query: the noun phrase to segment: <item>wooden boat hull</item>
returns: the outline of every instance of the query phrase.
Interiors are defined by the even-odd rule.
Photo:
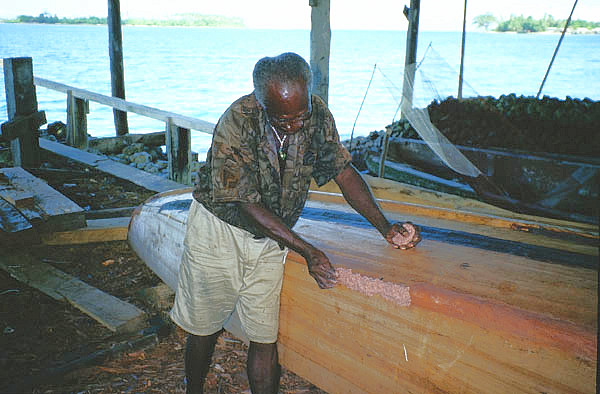
[[[462,153],[495,183],[503,188],[512,198],[529,203],[541,203],[565,212],[573,212],[597,220],[599,212],[597,203],[600,191],[600,161],[595,158],[583,158],[563,155],[538,153],[534,154],[498,149],[483,149],[461,146],[455,146]],[[390,139],[385,172],[387,178],[471,198],[477,198],[472,189],[467,185],[456,180],[457,174],[451,171],[423,141],[399,138]],[[369,153],[365,159],[365,163],[371,172],[378,173],[379,167],[380,152],[374,151]]]
[[[503,228],[502,220],[484,215],[470,221],[447,223],[450,216],[440,219],[444,210],[428,210],[425,206],[382,201],[382,205],[391,219],[408,218],[424,227],[426,236],[417,249],[403,253],[389,247],[379,234],[343,204],[339,195],[330,193],[312,193],[308,205],[295,230],[312,243],[324,250],[336,267],[345,267],[363,275],[410,287],[411,305],[405,308],[378,296],[368,296],[341,286],[321,291],[309,275],[303,258],[292,251],[288,255],[282,292],[279,340],[280,360],[283,365],[327,391],[333,393],[460,392],[568,392],[595,393],[597,357],[597,247],[580,245],[581,239],[597,240],[597,233],[572,241],[558,242],[545,235],[515,234],[529,243],[530,252],[520,255],[511,252],[513,230]],[[189,190],[159,194],[142,205],[132,217],[129,230],[129,242],[142,259],[169,287],[175,287],[188,207],[192,197]],[[452,232],[475,237],[474,231],[492,231],[485,236],[506,247],[506,252],[445,239],[444,226]],[[550,257],[526,257],[535,248],[552,250]],[[572,253],[563,260],[552,260],[563,243],[562,253]]]

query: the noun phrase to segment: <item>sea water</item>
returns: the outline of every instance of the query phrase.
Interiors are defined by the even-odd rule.
[[[258,59],[288,51],[296,52],[308,60],[310,55],[310,30],[271,30],[124,26],[122,30],[126,100],[215,123],[226,108],[237,98],[252,91],[252,69]],[[381,130],[395,119],[402,90],[406,31],[333,31],[331,43],[329,103],[342,139],[367,134],[374,130]],[[0,24],[0,57],[32,57],[35,76],[111,96],[108,33],[107,26],[77,25]],[[560,36],[555,34],[524,34],[468,33],[466,41],[463,96],[499,95],[512,93],[529,96],[537,94]],[[600,99],[600,35],[566,35],[541,94],[561,98],[566,97]],[[460,32],[419,32],[417,60],[422,64],[416,78],[427,82],[428,91],[415,90],[415,102],[423,106],[432,100],[457,95],[461,40]],[[41,87],[37,87],[39,109],[45,111],[49,122],[66,121],[66,95]],[[112,108],[91,102],[87,131],[95,137],[115,135]],[[129,118],[130,133],[142,133],[164,130],[165,124],[130,113]],[[210,144],[210,135],[192,131],[192,148],[203,158]],[[5,92],[0,90],[0,123],[7,120]],[[0,73],[0,82],[4,85],[4,76]]]

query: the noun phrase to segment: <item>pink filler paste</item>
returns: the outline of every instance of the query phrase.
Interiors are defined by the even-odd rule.
[[[409,306],[411,302],[409,287],[384,281],[380,279],[373,278],[356,273],[353,273],[351,269],[345,268],[336,268],[337,278],[337,282],[350,289],[361,293],[368,296],[379,295],[386,299],[391,301],[401,306]]]
[[[409,306],[411,302],[409,287],[397,284],[386,282],[382,280],[361,275],[357,273],[353,273],[351,269],[343,268],[336,268],[337,278],[337,282],[352,290],[359,291],[360,293],[368,296],[379,295],[401,306]],[[397,245],[401,246],[406,245],[411,242],[413,237],[416,233],[415,228],[410,224],[406,223],[402,225],[407,231],[406,235],[397,234],[393,240]]]

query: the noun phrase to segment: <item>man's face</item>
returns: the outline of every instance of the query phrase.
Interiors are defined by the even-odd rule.
[[[303,80],[298,81],[280,82],[272,82],[268,85],[265,100],[265,104],[269,122],[279,133],[290,134],[294,134],[304,127],[304,122],[311,118],[312,110],[311,104],[306,84]]]

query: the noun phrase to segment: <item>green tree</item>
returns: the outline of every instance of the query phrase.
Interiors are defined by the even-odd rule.
[[[490,28],[490,24],[491,25],[498,22],[496,18],[490,13],[485,13],[487,14],[480,15],[475,17],[473,21],[477,26],[481,28],[482,26],[486,31]]]

